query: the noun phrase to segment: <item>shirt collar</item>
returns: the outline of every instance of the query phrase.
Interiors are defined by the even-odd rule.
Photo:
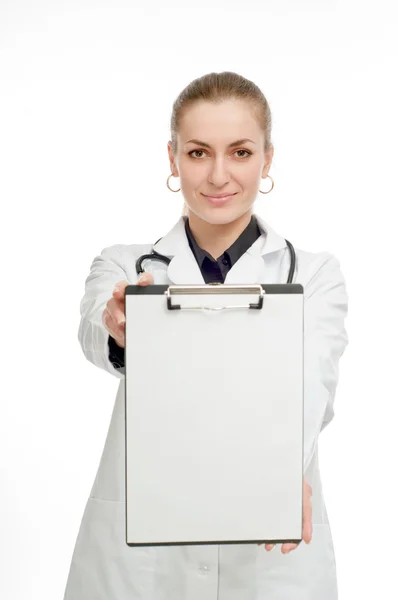
[[[249,223],[245,229],[230,247],[226,250],[224,254],[227,254],[230,260],[230,266],[232,267],[238,260],[258,238],[262,233],[261,229],[260,229],[255,215],[253,214]],[[207,257],[214,261],[214,258],[206,251],[199,246],[194,237],[189,224],[189,220],[187,216],[184,216],[185,225],[185,229],[189,244],[194,255],[200,267],[202,267],[203,261]]]

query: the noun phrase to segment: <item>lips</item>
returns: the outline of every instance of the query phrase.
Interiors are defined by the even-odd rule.
[[[219,196],[210,196],[202,194],[204,195],[204,196],[211,204],[216,205],[222,205],[227,203],[236,193],[231,194]]]
[[[231,193],[229,194],[214,195],[210,195],[202,194],[205,195],[207,197],[216,198],[216,199],[225,197],[234,195],[237,193]]]

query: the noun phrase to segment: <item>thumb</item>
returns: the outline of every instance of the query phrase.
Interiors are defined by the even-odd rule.
[[[150,285],[154,283],[154,278],[152,274],[147,272],[144,272],[140,273],[137,280],[137,284],[143,286]]]

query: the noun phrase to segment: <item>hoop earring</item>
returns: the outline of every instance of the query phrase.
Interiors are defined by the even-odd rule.
[[[181,188],[180,188],[177,190],[173,190],[169,185],[169,180],[172,175],[173,177],[173,174],[170,174],[167,179],[167,186],[172,192],[176,192],[180,191]]]
[[[274,186],[274,182],[272,177],[269,175],[266,176],[269,177],[271,179],[272,185],[270,189],[268,191],[264,192],[260,190],[259,191],[260,193],[265,194],[270,193],[272,190]]]

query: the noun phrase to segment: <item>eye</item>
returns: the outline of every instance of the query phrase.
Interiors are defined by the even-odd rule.
[[[192,151],[191,151],[187,154],[191,156],[192,156],[194,152],[204,152],[204,150],[194,150]],[[196,158],[198,157],[194,157],[192,158]]]
[[[235,153],[238,152],[244,152],[248,155],[246,156],[241,156],[238,158],[246,158],[252,154],[252,152],[242,149],[235,151]],[[199,158],[197,157],[192,154],[196,152],[202,153],[206,152],[203,150],[199,150],[199,149],[197,150],[193,150],[188,153],[188,155],[192,156],[194,158]]]
[[[252,153],[249,151],[242,149],[235,151],[238,152],[246,152],[246,154],[250,156]],[[239,158],[248,158],[244,156],[242,157]]]

